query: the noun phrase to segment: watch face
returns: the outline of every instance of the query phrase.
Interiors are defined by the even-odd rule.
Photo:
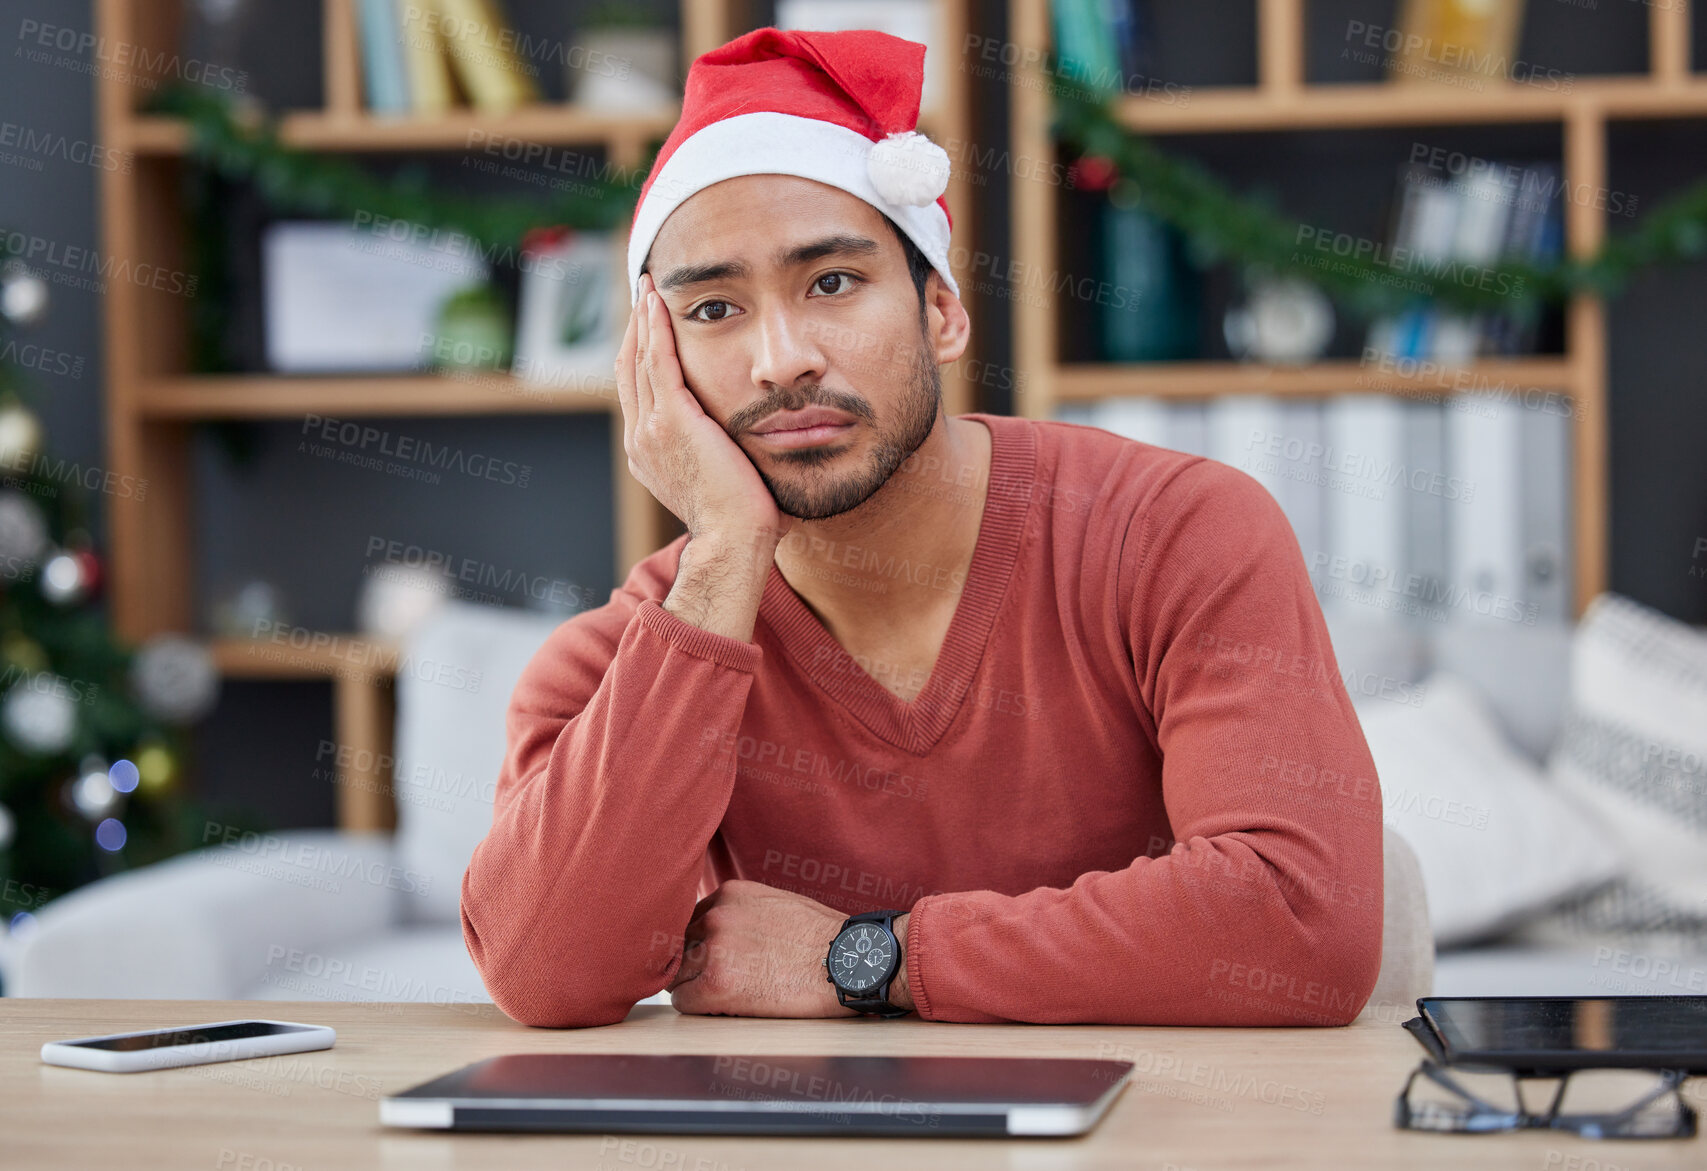
[[[865,994],[872,993],[889,978],[896,963],[896,950],[891,935],[876,924],[860,923],[839,934],[833,945],[830,958],[830,970],[836,984],[850,992]]]

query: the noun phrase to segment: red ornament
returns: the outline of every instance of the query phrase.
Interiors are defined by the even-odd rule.
[[[103,568],[100,560],[92,548],[85,547],[69,551],[77,563],[84,582],[85,597],[92,597],[99,588],[102,580]]]
[[[524,235],[522,241],[522,249],[524,253],[553,251],[575,234],[572,228],[560,225],[536,227],[528,230]]]
[[[1079,158],[1070,166],[1070,175],[1076,188],[1091,191],[1102,191],[1110,189],[1119,177],[1119,171],[1112,159],[1101,155],[1087,155]]]

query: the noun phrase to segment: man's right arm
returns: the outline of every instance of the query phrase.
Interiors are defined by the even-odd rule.
[[[507,752],[498,781],[492,829],[476,849],[462,881],[461,910],[465,942],[492,999],[505,1013],[524,1024],[553,1027],[602,1025],[623,1020],[635,1003],[664,989],[681,962],[682,934],[697,901],[704,854],[724,815],[735,782],[735,741],[762,650],[750,640],[769,562],[755,553],[696,539],[684,548],[674,587],[662,603],[624,588],[607,605],[571,619],[555,630],[525,669],[507,709]]]

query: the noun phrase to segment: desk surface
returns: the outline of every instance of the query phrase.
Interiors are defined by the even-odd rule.
[[[593,1168],[608,1171],[761,1171],[766,1168],[946,1168],[1060,1171],[1089,1168],[1201,1171],[1225,1168],[1528,1168],[1534,1171],[1626,1171],[1707,1166],[1707,1135],[1684,1141],[1595,1142],[1541,1132],[1484,1136],[1400,1132],[1390,1123],[1393,1098],[1422,1051],[1392,1020],[1362,1022],[1343,1029],[1205,1029],[968,1025],[860,1018],[802,1021],[681,1016],[668,1006],[640,1005],[622,1024],[586,1030],[540,1030],[514,1024],[492,1005],[0,999],[0,1163],[9,1168],[121,1167],[219,1171],[327,1171],[333,1169]],[[382,1128],[377,1100],[476,1060],[510,1052],[634,1052],[1021,1055],[1108,1058],[1134,1062],[1132,1081],[1096,1129],[1084,1138],[1027,1140],[455,1134]],[[332,1025],[339,1037],[332,1050],[122,1075],[43,1065],[38,1050],[45,1041],[247,1016]],[[1707,1079],[1687,1083],[1687,1100],[1707,1113]]]

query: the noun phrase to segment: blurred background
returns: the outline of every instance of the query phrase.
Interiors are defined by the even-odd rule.
[[[611,364],[627,311],[621,268],[627,219],[695,56],[753,27],[880,28],[928,45],[921,129],[950,154],[955,266],[974,325],[973,350],[944,371],[946,408],[1068,420],[1233,464],[1269,486],[1291,520],[1381,774],[1387,820],[1419,855],[1445,992],[1707,991],[1707,350],[1707,31],[1680,0],[775,0],[0,0],[0,420],[0,977],[6,994],[485,1000],[457,927],[459,875],[490,820],[505,700],[526,659],[556,624],[593,605],[681,528],[626,473]]]

